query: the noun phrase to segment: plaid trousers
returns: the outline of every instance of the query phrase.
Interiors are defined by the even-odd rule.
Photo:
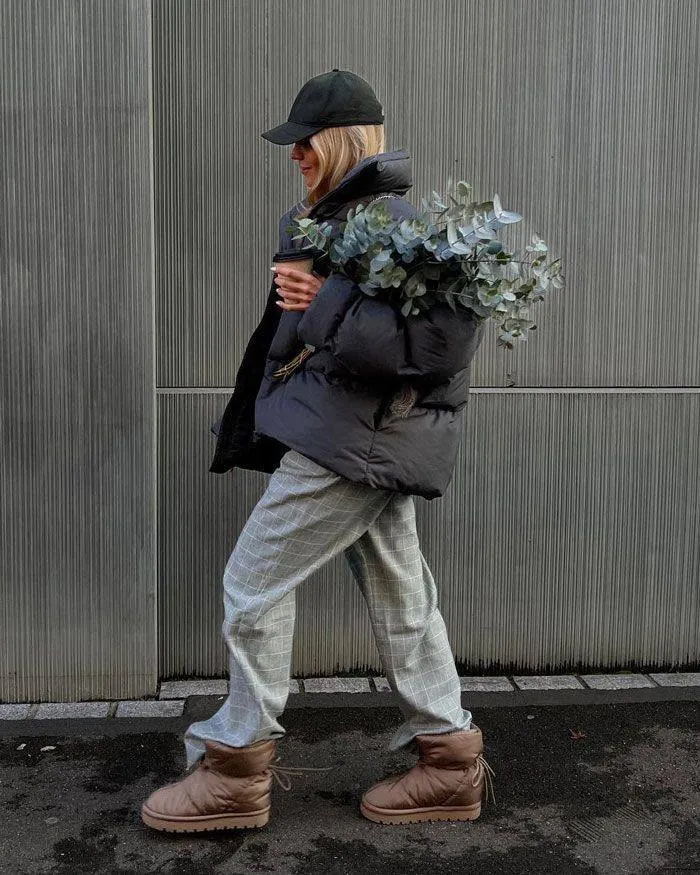
[[[443,619],[438,609],[435,583],[418,544],[413,497],[352,482],[291,451],[286,454],[248,520],[229,559],[224,576],[225,616],[223,630],[229,653],[230,686],[227,700],[210,719],[190,725],[185,737],[189,766],[204,754],[204,740],[213,740],[236,748],[285,734],[278,721],[288,696],[295,613],[295,588],[331,559],[343,551],[366,602],[383,667],[405,718],[390,744],[392,750],[410,744],[416,735],[469,729],[472,714],[462,709],[460,686]]]

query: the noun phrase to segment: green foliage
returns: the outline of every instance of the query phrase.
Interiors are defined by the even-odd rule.
[[[478,202],[472,200],[472,186],[461,180],[446,198],[433,191],[430,200],[423,199],[422,212],[412,219],[393,219],[383,200],[360,206],[349,212],[339,234],[335,236],[330,225],[305,218],[297,220],[298,235],[326,254],[334,269],[351,277],[368,296],[382,298],[394,304],[406,318],[445,302],[454,310],[458,306],[471,310],[479,319],[492,319],[497,328],[499,343],[510,349],[536,327],[530,316],[530,308],[551,290],[564,287],[560,260],[547,261],[549,252],[547,244],[535,234],[522,253],[509,252],[497,236],[503,227],[522,221],[519,214],[504,210],[497,194],[490,201]]]

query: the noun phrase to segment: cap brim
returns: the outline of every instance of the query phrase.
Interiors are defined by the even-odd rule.
[[[322,130],[323,126],[317,126],[305,125],[288,121],[280,125],[261,134],[263,138],[275,144],[282,145],[289,145],[305,139]]]

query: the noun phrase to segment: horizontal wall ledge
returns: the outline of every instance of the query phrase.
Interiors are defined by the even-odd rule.
[[[687,387],[470,387],[470,394],[491,394],[508,395],[531,394],[553,394],[557,395],[578,394],[690,394],[700,394],[700,386],[691,386]],[[202,395],[230,394],[234,391],[234,387],[157,387],[155,392],[159,395]]]
[[[625,395],[632,394],[700,394],[700,387],[470,387],[470,394],[497,394],[502,395],[533,394],[547,394],[562,395],[573,394],[582,395],[590,394],[594,395],[605,394]]]

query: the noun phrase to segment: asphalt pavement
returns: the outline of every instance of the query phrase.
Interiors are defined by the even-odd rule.
[[[100,873],[193,875],[259,873],[302,875],[480,875],[520,873],[599,873],[603,875],[645,875],[653,873],[700,873],[700,729],[697,700],[482,707],[473,716],[484,732],[487,759],[496,773],[496,799],[475,823],[434,823],[384,828],[364,820],[357,809],[362,791],[376,781],[413,763],[411,755],[386,750],[399,713],[384,704],[356,708],[350,696],[329,706],[288,710],[283,721],[289,735],[278,745],[283,765],[328,768],[296,777],[289,792],[274,786],[272,820],[263,830],[178,837],[151,831],[140,823],[139,803],[155,788],[183,774],[182,730],[191,720],[216,710],[217,699],[189,699],[182,719],[36,721],[8,722],[0,728],[0,872],[14,875]]]

